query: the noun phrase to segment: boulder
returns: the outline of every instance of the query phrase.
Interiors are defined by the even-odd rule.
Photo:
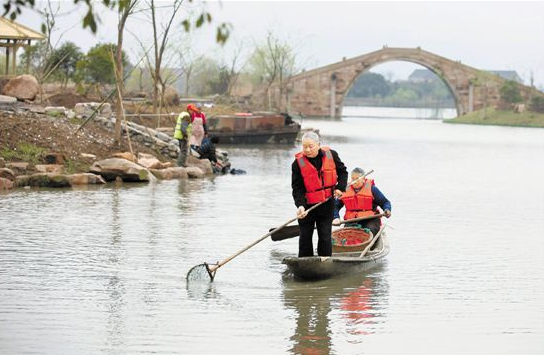
[[[25,74],[26,75],[21,75],[11,79],[4,85],[2,89],[1,94],[13,97],[20,101],[29,100],[34,100],[40,91],[40,87],[35,77],[31,75]]]
[[[83,159],[89,162],[89,161],[93,161],[97,159],[96,155],[92,154],[85,153],[81,153],[80,156]]]
[[[29,186],[29,185],[28,181],[30,176],[28,175],[18,175],[20,176],[16,176],[16,178],[14,182],[17,187],[25,187]]]
[[[17,102],[17,99],[14,97],[2,95],[0,95],[0,104],[12,104]]]
[[[100,175],[107,181],[111,181],[119,177],[126,182],[137,182],[154,180],[154,177],[149,170],[135,163],[125,159],[119,158],[110,158],[95,162],[90,168],[90,172],[96,174]]]
[[[111,156],[114,158],[118,158],[125,159],[132,162],[136,162],[137,160],[136,156],[133,154],[129,152],[117,152],[119,153],[115,153]]]
[[[40,165],[35,165],[36,172],[37,171],[41,173],[54,173],[61,174],[63,171],[64,167],[63,165],[55,164],[38,164]]]
[[[12,169],[6,168],[0,168],[0,178],[4,178],[10,180],[10,181],[14,181],[15,179],[15,174]]]
[[[77,103],[74,108],[74,113],[75,111],[76,116],[86,117],[90,117],[94,111],[98,110],[98,115],[105,117],[110,117],[112,113],[111,105],[109,103],[105,103],[100,106],[100,103],[94,102],[87,102],[83,103]]]
[[[66,110],[64,113],[66,117],[66,118],[71,119],[75,118],[76,117],[76,113],[73,110],[69,109],[71,110]]]
[[[154,129],[159,132],[164,133],[171,137],[174,133],[174,128],[172,127],[158,127]],[[177,145],[177,141],[175,141],[176,143]]]
[[[59,117],[65,114],[66,108],[62,106],[54,107],[56,106],[49,106],[44,108],[45,112],[48,116]]]
[[[48,164],[56,164],[63,165],[66,159],[64,155],[60,153],[54,153],[50,152],[45,155],[44,159],[47,165]]]
[[[150,169],[151,173],[157,178],[161,180],[171,180],[173,179],[173,175],[172,172],[168,171],[168,169]]]
[[[105,184],[106,182],[102,176],[90,173],[80,173],[78,174],[74,174],[68,175],[68,177],[72,186],[77,185],[99,184]]]
[[[14,183],[10,180],[2,177],[0,177],[0,191],[3,190],[8,190],[13,188],[14,187]]]
[[[185,170],[189,178],[201,178],[205,177],[205,174],[203,170],[198,167],[192,166],[188,167],[186,167]]]
[[[28,176],[24,176],[24,179],[18,177],[17,182],[17,186],[24,186],[47,187],[70,187],[71,185],[69,177],[66,175],[54,173],[39,173]]]
[[[164,167],[162,163],[154,156],[150,154],[144,153],[139,153],[138,155],[138,159],[137,163],[149,169],[163,169]]]
[[[188,178],[188,174],[187,173],[186,168],[180,167],[169,167],[171,168],[159,169],[151,169],[151,171],[154,175],[156,177],[159,179],[165,180],[178,179],[184,179]]]
[[[6,163],[3,157],[0,157],[0,168],[2,168],[6,167]]]
[[[17,174],[26,174],[26,173],[28,169],[29,163],[25,162],[12,162],[7,164],[7,167],[14,171]]]
[[[188,166],[198,167],[199,168],[203,171],[205,175],[213,175],[213,171],[211,163],[208,159],[199,159],[193,156],[189,155],[186,162]]]

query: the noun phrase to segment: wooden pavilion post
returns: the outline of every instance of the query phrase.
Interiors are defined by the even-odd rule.
[[[25,51],[27,56],[26,67],[26,73],[29,74],[30,74],[30,64],[29,51],[28,49],[31,45],[31,41],[30,38],[27,42],[27,46],[25,47]]]
[[[9,58],[10,54],[9,47],[10,40],[8,38],[6,48],[6,63],[5,74],[8,75],[9,75]]]
[[[12,49],[12,71],[14,76],[17,75],[16,68],[16,61],[17,55],[16,57],[17,49],[17,40],[14,40],[13,46]]]

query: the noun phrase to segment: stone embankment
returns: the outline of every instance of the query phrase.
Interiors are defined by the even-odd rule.
[[[201,178],[213,175],[212,165],[209,160],[189,156],[187,160],[187,167],[174,167],[171,162],[162,162],[151,154],[139,152],[135,155],[129,152],[123,152],[112,154],[104,159],[99,159],[93,154],[81,153],[79,158],[87,160],[90,166],[87,172],[72,174],[66,174],[66,160],[63,154],[52,152],[45,155],[42,160],[44,164],[34,164],[30,162],[13,161],[9,162],[0,157],[0,190],[10,189],[18,187],[67,187],[88,184],[104,184],[108,181],[139,182],[152,182],[158,179],[174,179]],[[177,157],[179,150],[176,140],[161,132],[129,122],[121,124],[125,138],[127,134],[137,147],[143,145],[159,151],[165,156],[172,158]],[[77,119],[87,119],[99,107],[99,103],[83,103],[76,105],[73,111],[60,107],[47,107],[42,110],[35,110],[40,114],[44,114],[48,117],[61,117],[66,120]],[[112,115],[110,104],[104,104],[93,117],[93,122],[112,132],[115,125],[115,119]]]
[[[126,121],[121,124],[122,133],[126,135],[128,131],[130,139],[159,150],[163,155],[175,158],[178,156],[179,150],[178,142],[167,134],[132,122]],[[113,132],[116,123],[116,119],[112,114],[110,104],[106,103],[100,107],[98,103],[77,103],[74,109],[75,117],[82,118],[89,118],[96,111],[97,111],[92,120],[106,129]],[[59,111],[65,108],[57,108]]]

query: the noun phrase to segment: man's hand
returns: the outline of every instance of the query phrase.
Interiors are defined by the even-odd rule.
[[[343,194],[343,192],[338,189],[337,188],[334,192],[334,196],[337,198],[341,198]]]
[[[335,218],[332,222],[332,225],[337,226],[341,225],[340,224],[340,220],[339,218]]]
[[[387,209],[384,211],[384,214],[386,218],[390,218],[391,214],[391,211]]]
[[[306,217],[308,213],[305,209],[304,206],[299,206],[297,210],[297,217],[298,219],[302,219]]]

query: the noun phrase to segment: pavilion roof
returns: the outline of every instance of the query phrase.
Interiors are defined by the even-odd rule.
[[[44,35],[31,29],[27,27],[10,20],[4,17],[0,17],[0,40],[14,39],[15,40],[41,40],[45,38]]]

